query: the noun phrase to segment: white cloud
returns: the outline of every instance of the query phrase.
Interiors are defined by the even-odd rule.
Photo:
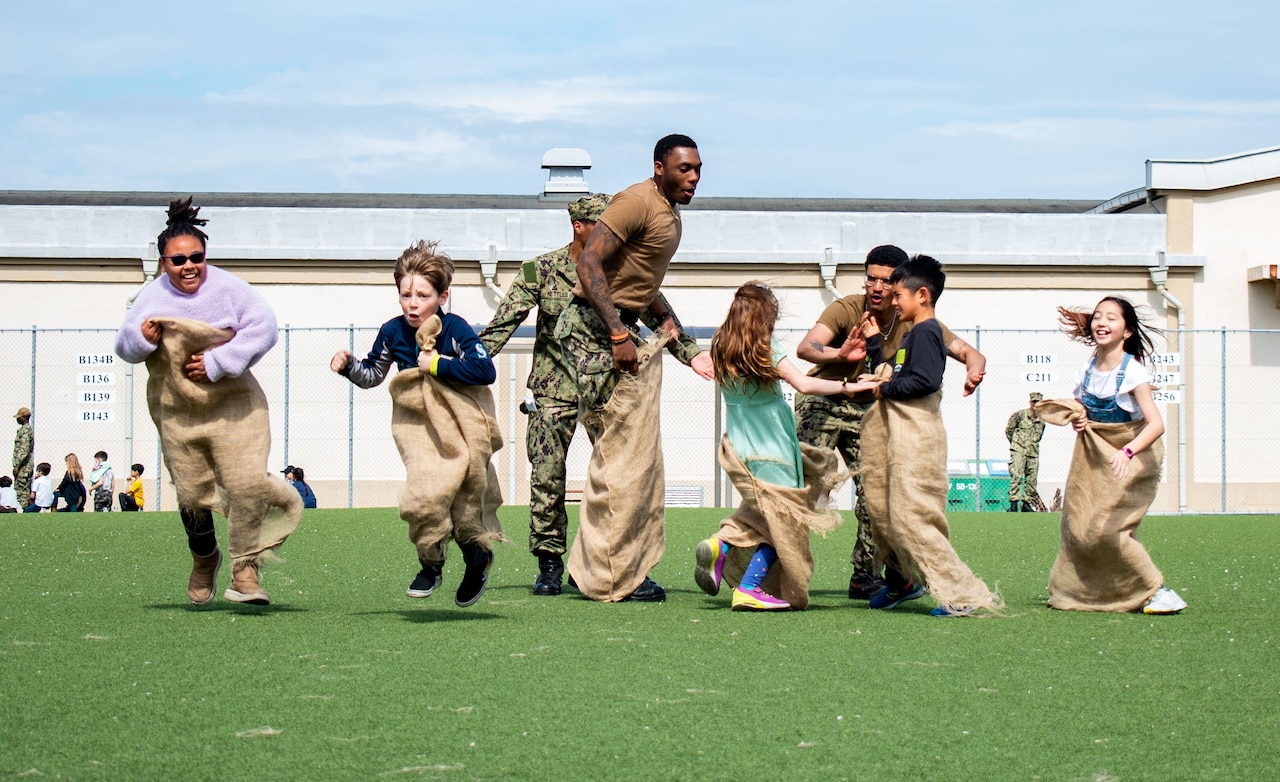
[[[648,87],[634,80],[602,77],[533,80],[526,82],[507,80],[488,83],[413,84],[393,83],[400,79],[353,81],[348,77],[332,78],[327,74],[291,70],[271,75],[248,88],[207,94],[204,100],[214,103],[238,103],[266,105],[298,105],[354,107],[403,105],[425,109],[477,113],[503,121],[518,123],[588,119],[596,112],[694,103],[699,97],[691,92]]]
[[[1194,100],[1161,99],[1141,102],[1141,110],[1183,114],[1193,114],[1217,116],[1280,116],[1280,100],[1271,99],[1261,100]]]
[[[1013,141],[1023,141],[1053,139],[1062,135],[1063,123],[1057,120],[1037,118],[1016,121],[992,122],[952,121],[939,126],[924,128],[927,132],[942,136],[957,137],[973,135],[984,135],[993,136]]]

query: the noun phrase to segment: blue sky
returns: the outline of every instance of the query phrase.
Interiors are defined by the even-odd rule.
[[[8,3],[0,31],[0,189],[466,193],[538,193],[545,179],[540,157],[552,147],[584,147],[594,159],[587,181],[597,190],[617,190],[648,175],[653,141],[671,131],[697,139],[705,162],[702,196],[921,198],[1106,198],[1144,184],[1146,159],[1206,159],[1280,144],[1280,59],[1273,54],[1280,4],[1255,2],[980,0],[881,2],[399,2],[70,2]]]

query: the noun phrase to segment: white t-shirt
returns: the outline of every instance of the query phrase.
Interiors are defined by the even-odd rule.
[[[16,490],[11,486],[7,487],[0,487],[0,507],[4,507],[17,509],[21,509],[17,500]]]
[[[35,504],[42,508],[47,508],[52,506],[54,500],[52,482],[49,476],[42,475],[35,478],[32,482],[32,488],[35,494]]]
[[[1143,415],[1132,393],[1139,385],[1151,383],[1152,377],[1149,370],[1135,357],[1130,356],[1118,394],[1116,391],[1116,378],[1120,368],[1120,364],[1108,372],[1101,372],[1095,367],[1090,376],[1089,393],[1101,399],[1116,398],[1118,406],[1123,410],[1131,414],[1132,420],[1143,420]],[[1093,356],[1078,369],[1073,396],[1082,402],[1084,390],[1083,386],[1086,372],[1093,361]]]

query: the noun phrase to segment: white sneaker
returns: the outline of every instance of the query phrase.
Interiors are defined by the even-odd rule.
[[[1179,612],[1187,607],[1187,603],[1174,591],[1165,587],[1161,586],[1144,607],[1143,614],[1173,614]]]

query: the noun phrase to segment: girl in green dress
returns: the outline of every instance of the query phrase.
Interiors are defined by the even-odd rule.
[[[771,566],[779,559],[779,548],[790,549],[771,538],[768,513],[761,513],[759,498],[777,487],[789,490],[805,490],[806,482],[793,411],[782,393],[780,379],[805,394],[832,395],[855,393],[856,384],[807,376],[789,360],[772,335],[779,313],[777,300],[768,285],[753,280],[737,290],[724,323],[713,336],[710,351],[718,384],[727,408],[727,443],[731,450],[729,457],[745,466],[755,491],[743,492],[744,503],[755,507],[741,508],[734,518],[723,520],[720,534],[697,544],[695,580],[707,594],[718,594],[726,562],[734,545],[729,540],[760,540],[732,596],[733,610],[786,610],[793,606],[786,600],[768,593],[761,587]],[[741,522],[744,515],[757,520],[748,524],[750,534],[743,536]],[[850,358],[859,361],[865,353],[865,344],[852,348],[861,353]],[[801,517],[809,502],[799,499]],[[801,543],[807,556],[807,528]],[[727,456],[722,445],[722,462]]]

